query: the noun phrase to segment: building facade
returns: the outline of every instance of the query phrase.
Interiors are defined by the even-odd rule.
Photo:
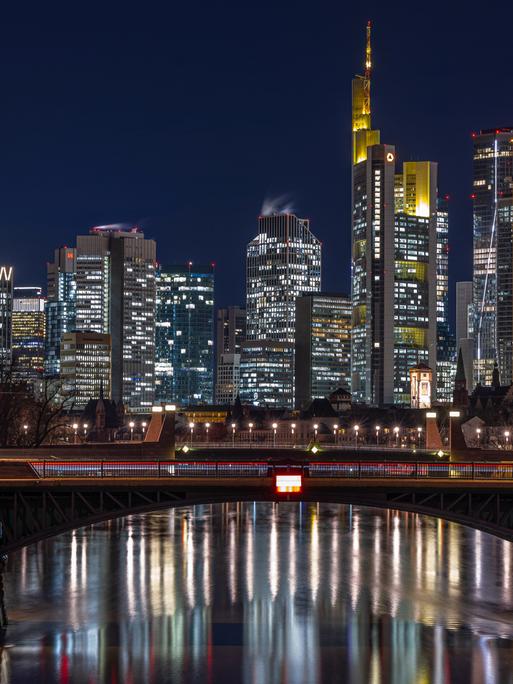
[[[12,266],[0,266],[0,372],[2,379],[5,378],[6,374],[10,374],[12,362],[12,322],[13,302],[14,270]]]
[[[472,281],[461,281],[456,283],[456,342],[457,352],[461,351],[463,364],[468,391],[472,391],[474,386],[473,380],[474,376],[473,367],[474,351],[473,328],[474,319],[473,312],[473,285]]]
[[[58,377],[60,373],[60,353],[62,337],[64,333],[75,329],[76,311],[76,248],[61,247],[55,250],[53,262],[47,263],[47,287],[46,320],[45,355],[44,367],[45,375],[49,377]]]
[[[352,392],[354,401],[376,406],[410,403],[410,382],[409,369],[422,363],[428,365],[436,375],[437,191],[437,165],[433,162],[405,162],[401,173],[396,173],[395,146],[380,143],[380,132],[371,126],[370,85],[371,61],[370,30],[368,25],[365,76],[357,76],[353,81],[352,250]]]
[[[501,384],[513,383],[513,295],[512,264],[513,256],[511,235],[513,228],[513,127],[480,131],[473,134],[473,250],[474,358],[474,381],[483,384],[491,385],[494,363],[498,361]]]
[[[76,265],[76,330],[111,334],[111,390],[113,399],[126,405],[130,411],[145,411],[150,410],[154,400],[155,366],[155,281],[156,247],[155,241],[145,238],[139,228],[116,224],[92,228],[88,236],[77,236]]]
[[[63,334],[61,345],[61,370],[62,390],[72,396],[74,409],[83,409],[91,401],[104,395],[108,397],[111,393],[111,338],[109,334],[93,332],[68,332]]]
[[[156,342],[156,400],[161,401],[171,401],[183,406],[213,403],[214,339],[214,265],[197,265],[190,262],[183,265],[159,266],[157,273]]]
[[[340,387],[349,389],[351,381],[351,321],[352,313],[351,298],[345,295],[319,293],[301,296],[296,299],[295,373],[295,405],[300,408],[307,406],[313,399],[326,397]]]
[[[219,405],[233,405],[240,392],[240,372],[241,354],[222,353],[220,359],[217,364],[215,398],[215,403]]]
[[[236,306],[232,306],[224,309],[219,309],[217,313],[216,340],[216,364],[215,401],[219,404],[232,404],[237,396],[240,384],[240,361],[242,345],[246,338],[246,309]]]
[[[311,233],[308,219],[302,219],[292,214],[285,213],[258,217],[258,235],[248,244],[246,263],[246,336],[248,340],[273,340],[293,344],[295,335],[295,301],[298,296],[310,292],[319,292],[321,285],[321,242]]]
[[[46,300],[42,293],[42,287],[15,287],[13,295],[12,330],[13,369],[17,377],[28,381],[32,381],[42,378],[44,369],[46,324],[45,308]]]
[[[242,352],[240,364],[240,398],[242,402],[259,406],[282,408],[292,408],[294,399],[294,345],[289,343],[270,340],[254,340],[244,342],[242,346]]]

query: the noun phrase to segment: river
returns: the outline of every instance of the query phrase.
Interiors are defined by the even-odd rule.
[[[6,601],[10,622],[0,654],[0,684],[149,684],[178,683],[314,684],[320,682],[417,684],[422,683],[513,684],[513,545],[478,531],[420,515],[343,505],[280,503],[241,503],[187,507],[128,517],[64,534],[10,554],[5,580]]]

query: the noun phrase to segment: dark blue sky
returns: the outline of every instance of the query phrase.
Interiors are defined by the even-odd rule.
[[[382,130],[382,141],[396,144],[399,158],[439,160],[439,190],[451,196],[451,282],[471,276],[471,130],[513,124],[512,3],[488,2],[476,13],[470,3],[362,3],[355,8],[343,2],[209,2],[95,6],[84,2],[81,11],[25,3],[17,15],[4,11],[0,21],[0,224],[3,236],[1,261],[15,264],[17,284],[45,283],[45,264],[55,246],[74,243],[74,236],[95,224],[123,221],[142,223],[148,236],[156,237],[160,261],[215,261],[217,265],[217,300],[220,305],[244,301],[244,246],[254,236],[257,216],[266,197],[289,193],[298,214],[312,218],[312,230],[324,242],[324,288],[332,291],[349,289],[350,235],[350,84],[353,73],[362,69],[365,21],[373,20],[374,75],[373,94],[374,125]]]

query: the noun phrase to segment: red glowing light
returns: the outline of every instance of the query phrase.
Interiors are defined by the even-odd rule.
[[[302,487],[302,475],[276,475],[276,489],[277,493],[297,493],[301,491]]]

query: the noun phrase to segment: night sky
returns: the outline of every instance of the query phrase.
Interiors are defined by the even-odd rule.
[[[57,246],[74,243],[75,236],[93,225],[123,221],[141,224],[147,236],[156,238],[159,261],[216,261],[218,305],[243,303],[245,245],[255,234],[256,220],[265,199],[286,194],[299,215],[311,218],[312,231],[323,241],[323,289],[333,291],[349,291],[350,245],[350,91],[352,74],[362,70],[365,22],[373,21],[373,125],[382,130],[382,141],[397,145],[399,159],[431,159],[439,162],[439,191],[451,195],[451,282],[471,277],[471,130],[513,125],[513,3],[486,2],[480,15],[468,2],[390,3],[296,2],[209,2],[95,6],[89,3],[60,6],[23,4],[17,16],[4,11],[0,19],[0,222],[2,234],[1,261],[15,265],[17,285],[45,284],[45,263]]]

